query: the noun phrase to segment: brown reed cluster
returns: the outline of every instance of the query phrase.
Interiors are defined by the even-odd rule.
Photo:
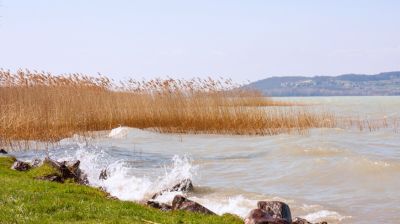
[[[241,88],[230,80],[209,78],[203,79],[198,78],[187,80],[165,79],[156,79],[145,81],[129,80],[117,83],[104,76],[93,77],[80,74],[54,75],[44,72],[20,70],[14,73],[7,70],[0,70],[0,144],[5,145],[15,141],[24,141],[31,140],[53,142],[77,133],[81,133],[110,129],[120,126],[126,126],[140,128],[148,128],[165,133],[204,133],[269,135],[292,132],[301,132],[313,127],[332,127],[335,123],[332,115],[325,113],[314,113],[306,107],[291,107],[288,103],[274,101],[264,97],[257,91]]]

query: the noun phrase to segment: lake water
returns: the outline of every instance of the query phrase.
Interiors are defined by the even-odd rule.
[[[255,206],[258,200],[281,200],[289,204],[293,217],[300,216],[313,222],[325,220],[329,223],[397,223],[400,210],[400,133],[392,128],[383,128],[376,131],[360,131],[356,128],[313,129],[304,135],[292,134],[284,134],[273,136],[180,135],[155,133],[143,130],[127,128],[118,128],[107,132],[101,137],[88,143],[82,143],[73,139],[65,139],[54,149],[47,151],[14,152],[18,158],[27,160],[37,157],[42,158],[47,154],[56,159],[79,159],[83,170],[88,174],[90,183],[95,186],[102,186],[113,195],[124,200],[142,201],[148,199],[152,194],[185,178],[192,178],[196,190],[186,196],[204,205],[218,214],[233,213],[243,217]],[[294,101],[313,105],[314,109],[328,110],[342,116],[376,119],[400,117],[400,97],[319,97],[317,98],[280,98],[285,100]],[[97,179],[102,168],[107,168],[110,173],[109,179],[102,181]],[[158,197],[159,201],[170,202],[176,192]]]

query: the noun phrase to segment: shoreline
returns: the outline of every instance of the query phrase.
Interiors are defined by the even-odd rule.
[[[107,194],[103,191],[86,185],[80,185],[70,181],[63,183],[34,179],[44,175],[44,176],[52,174],[55,171],[47,166],[41,166],[28,171],[17,171],[9,168],[15,163],[14,158],[7,156],[0,156],[0,180],[3,184],[0,193],[0,197],[4,203],[0,203],[0,219],[2,223],[17,223],[22,221],[32,223],[72,223],[76,222],[95,223],[108,223],[112,222],[121,223],[242,223],[241,219],[231,215],[218,216],[193,213],[182,211],[166,212],[133,202],[116,200],[111,198],[107,198]]]
[[[259,201],[257,206],[258,208],[251,210],[249,214],[244,220],[235,215],[227,213],[219,216],[196,202],[192,201],[181,195],[176,195],[171,203],[173,205],[158,202],[156,198],[164,193],[177,191],[182,192],[188,192],[193,190],[193,186],[190,179],[185,179],[174,186],[163,190],[152,196],[150,200],[146,202],[142,202],[137,204],[146,207],[152,207],[166,213],[174,213],[180,210],[188,211],[191,213],[202,213],[208,215],[224,218],[228,217],[236,220],[235,222],[248,224],[259,223],[266,221],[269,223],[300,224],[311,224],[304,219],[296,217],[292,219],[288,205],[282,202],[276,201]],[[27,176],[43,182],[58,182],[60,188],[64,187],[69,188],[71,184],[78,185],[84,187],[88,187],[101,192],[105,198],[123,202],[117,198],[110,195],[105,189],[97,188],[93,188],[89,183],[84,173],[79,168],[80,161],[57,161],[47,158],[42,161],[35,160],[30,163],[16,160],[14,157],[7,155],[5,149],[0,152],[5,155],[0,157],[1,162],[0,166],[6,166],[5,163],[11,164],[11,169],[16,170],[21,173],[27,173],[32,172],[36,174]],[[107,179],[107,171],[103,170],[98,178],[102,179]],[[232,223],[232,219],[228,222],[221,223]],[[147,223],[148,219],[143,221]],[[318,222],[322,224],[327,222]]]

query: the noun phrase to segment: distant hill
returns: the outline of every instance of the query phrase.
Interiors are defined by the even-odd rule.
[[[253,88],[262,91],[264,95],[271,96],[363,96],[386,95],[400,95],[400,71],[395,72],[387,72],[374,75],[356,74],[346,74],[338,76],[319,76],[309,77],[299,76],[277,77],[273,77],[257,81],[249,84],[247,87]]]

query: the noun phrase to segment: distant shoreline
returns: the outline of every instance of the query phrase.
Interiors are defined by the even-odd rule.
[[[400,71],[394,72],[387,72],[374,75],[356,74],[348,74],[337,76],[316,76],[312,77],[298,76],[274,77],[261,80],[251,83],[246,86],[248,88],[255,89],[261,91],[264,95],[274,97],[283,96],[287,97],[294,96],[400,96]]]

